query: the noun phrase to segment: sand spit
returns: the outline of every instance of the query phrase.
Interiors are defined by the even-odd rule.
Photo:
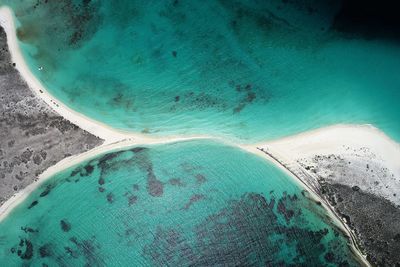
[[[43,101],[33,93],[18,71],[13,66],[7,44],[6,32],[0,26],[0,112],[1,116],[0,121],[0,206],[13,195],[35,181],[40,173],[64,158],[87,151],[103,143],[101,139],[79,128],[55,112]]]
[[[400,205],[399,197],[394,192],[399,190],[400,164],[400,146],[377,129],[371,126],[337,125],[274,141],[251,145],[236,145],[236,146],[267,159],[283,169],[289,174],[302,182],[311,192],[314,199],[319,199],[329,212],[335,211],[337,216],[332,219],[338,218],[338,224],[351,236],[355,236],[366,252],[371,262],[382,263],[382,257],[391,251],[385,251],[380,254],[373,250],[368,250],[369,245],[365,241],[368,236],[360,234],[361,229],[352,216],[361,217],[365,215],[355,212],[356,207],[352,207],[343,217],[343,210],[338,210],[335,202],[340,195],[348,195],[348,188],[357,193],[370,194],[390,203],[389,205]],[[20,73],[35,94],[46,102],[50,107],[64,118],[84,130],[105,140],[104,144],[80,155],[68,157],[49,168],[39,177],[40,182],[31,184],[0,207],[0,221],[6,217],[9,212],[29,195],[38,185],[58,172],[100,154],[115,150],[137,145],[159,144],[209,138],[205,136],[171,137],[158,138],[117,130],[91,119],[69,108],[54,98],[30,71],[19,49],[12,12],[8,7],[2,7],[0,11],[0,24],[6,31],[12,59]],[[376,175],[378,168],[381,174],[378,181],[382,186],[376,186]],[[384,263],[400,262],[394,257],[388,257],[390,261]],[[366,176],[356,175],[362,170],[369,174]],[[369,265],[361,255],[359,256],[365,265]],[[335,185],[343,185],[345,189],[341,189]],[[340,168],[334,160],[341,162]],[[353,229],[352,233],[347,226]],[[327,195],[327,190],[332,195]],[[378,231],[376,235],[382,234]]]
[[[102,154],[139,145],[150,145],[163,144],[195,140],[208,139],[205,137],[183,137],[179,138],[168,138],[160,140],[152,139],[154,140],[148,140],[144,143],[140,143],[135,139],[127,139],[119,141],[112,143],[104,144],[84,153],[66,158],[62,160],[56,164],[50,167],[39,176],[37,182],[31,184],[23,190],[19,192],[5,202],[0,208],[0,222],[11,212],[13,208],[17,206],[32,192],[45,181],[50,178],[54,175],[61,171],[78,164],[83,161],[88,160]]]
[[[303,167],[304,171],[323,178],[331,183],[336,183],[345,184],[353,187],[357,186],[362,190],[382,197],[390,201],[396,205],[400,205],[400,193],[396,194],[400,188],[400,145],[388,137],[378,129],[370,125],[337,125],[308,132],[255,146],[268,150],[289,162],[294,162],[299,164]],[[345,170],[350,168],[358,171],[351,175],[346,175]],[[320,169],[313,168],[319,162]],[[337,169],[333,168],[336,161]]]
[[[400,145],[388,137],[378,129],[370,125],[336,125],[270,142],[255,145],[260,149],[276,158],[281,165],[296,172],[296,176],[300,179],[327,202],[346,226],[347,225],[353,233],[362,252],[367,255],[368,261],[375,265],[382,266],[393,266],[400,263],[400,256],[398,252],[400,248],[400,192]]]
[[[105,143],[112,143],[121,140],[131,138],[146,140],[146,137],[143,135],[126,132],[114,129],[104,124],[87,117],[86,116],[71,109],[59,101],[47,91],[45,87],[41,83],[32,73],[29,68],[24,59],[18,44],[14,17],[11,9],[6,6],[0,7],[0,24],[4,29],[7,35],[7,40],[13,63],[15,63],[15,67],[20,73],[35,94],[44,101],[55,111],[67,120],[84,130],[97,136],[105,141]]]

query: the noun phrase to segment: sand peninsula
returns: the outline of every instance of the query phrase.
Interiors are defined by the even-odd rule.
[[[323,198],[330,207],[351,230],[362,252],[367,255],[368,261],[375,265],[386,265],[393,266],[400,261],[400,256],[398,252],[400,248],[400,193],[400,145],[391,139],[378,129],[370,125],[335,125],[268,142],[256,144],[252,149],[261,156],[265,155],[273,158],[275,162],[287,169],[295,176],[302,180],[310,189]]]
[[[40,98],[36,96],[15,68],[7,44],[6,32],[0,26],[0,111],[1,115],[0,124],[0,205],[16,193],[35,181],[40,173],[64,158],[87,151],[101,144],[103,140],[78,127],[65,119],[52,109]]]
[[[400,187],[400,145],[375,128],[367,125],[337,125],[302,133],[298,135],[277,140],[250,145],[234,144],[225,140],[218,140],[246,150],[266,159],[284,170],[311,191],[310,197],[321,203],[344,230],[357,241],[357,254],[361,250],[370,263],[393,265],[400,262],[400,256],[396,252],[400,247],[400,225],[396,224],[400,218],[399,199],[396,193]],[[52,96],[31,72],[25,62],[18,45],[12,11],[7,7],[1,7],[0,12],[0,23],[7,33],[9,50],[16,68],[34,93],[65,119],[86,131],[104,140],[103,144],[93,149],[78,155],[68,157],[47,169],[40,177],[39,182],[33,183],[10,199],[0,207],[0,221],[6,217],[8,213],[42,182],[62,170],[94,156],[129,146],[175,142],[203,138],[218,139],[209,136],[163,137],[158,138],[117,130],[87,117],[67,107]],[[368,266],[364,256],[359,253],[360,259]]]

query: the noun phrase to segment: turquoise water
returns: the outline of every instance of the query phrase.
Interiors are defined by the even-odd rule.
[[[332,28],[334,17],[339,7],[328,1],[305,0],[301,1],[219,0],[195,1],[173,0],[169,1],[43,0],[0,0],[0,4],[7,4],[14,10],[18,25],[17,34],[23,53],[32,71],[55,97],[75,110],[118,129],[163,136],[173,134],[204,134],[226,138],[239,142],[253,142],[280,137],[335,123],[372,123],[399,142],[400,138],[400,74],[400,47],[395,42],[339,33]],[[0,260],[4,266],[136,266],[241,265],[280,266],[358,266],[348,246],[348,241],[332,222],[323,208],[307,197],[308,193],[292,179],[261,159],[234,148],[208,141],[201,141],[128,149],[103,155],[57,174],[38,188],[0,224]]]
[[[398,141],[400,140],[400,106],[398,102],[400,95],[400,48],[397,44],[377,39],[367,40],[359,36],[344,35],[332,30],[332,22],[338,8],[330,1],[260,1],[256,0],[228,1],[223,0],[193,1],[174,0],[168,1],[42,1],[0,0],[4,4],[12,5],[19,23],[18,36],[25,56],[33,71],[53,95],[68,106],[93,118],[119,129],[158,135],[179,134],[206,134],[231,138],[241,142],[251,142],[280,137],[310,129],[337,123],[371,123]]]
[[[231,147],[209,141],[195,141],[147,147],[136,147],[101,155],[62,172],[45,182],[8,216],[0,225],[0,258],[3,266],[211,266],[358,266],[347,244],[347,240],[326,215],[324,209],[308,198],[308,194],[289,177],[259,157]]]

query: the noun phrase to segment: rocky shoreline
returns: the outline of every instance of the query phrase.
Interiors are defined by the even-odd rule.
[[[102,140],[72,124],[54,111],[43,101],[34,95],[15,67],[15,63],[11,62],[11,58],[7,43],[7,38],[4,29],[0,27],[0,110],[1,114],[0,123],[0,205],[15,194],[34,182],[43,171],[66,157],[82,153],[102,144]]]
[[[307,132],[269,142],[257,144],[258,150],[272,156],[277,162],[290,171],[324,200],[348,228],[360,251],[364,254],[371,265],[378,266],[400,266],[400,223],[400,161],[400,145],[383,132],[371,125],[335,125]]]
[[[318,177],[321,195],[327,200],[337,213],[347,224],[352,230],[363,253],[367,254],[367,260],[374,265],[379,266],[400,266],[400,230],[400,207],[393,202],[397,194],[388,192],[399,190],[397,183],[398,179],[384,166],[378,164],[374,159],[376,155],[370,154],[368,159],[365,152],[362,157],[359,153],[348,155],[317,155],[312,158],[307,158],[299,159],[298,162],[309,172]],[[390,201],[388,195],[390,193],[392,198]],[[360,169],[361,166],[365,167],[364,171]]]
[[[296,156],[292,158],[302,169],[313,177],[317,177],[317,182],[312,181],[313,186],[317,185],[317,190],[321,196],[329,202],[339,216],[343,218],[355,234],[358,243],[366,255],[370,263],[380,266],[400,266],[400,223],[400,190],[400,177],[383,163],[377,154],[365,147],[354,147],[342,144],[340,150],[328,153],[310,152],[307,148],[307,155]],[[102,144],[103,140],[83,130],[65,119],[53,110],[42,100],[35,96],[20,75],[11,59],[4,30],[0,27],[0,80],[1,102],[0,135],[0,205],[15,194],[34,182],[41,173],[61,160],[72,155],[76,155],[89,150]],[[278,146],[277,151],[281,151]]]

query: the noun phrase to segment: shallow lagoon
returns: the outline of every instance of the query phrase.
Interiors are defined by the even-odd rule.
[[[400,49],[397,44],[377,39],[366,39],[361,35],[342,34],[333,27],[338,5],[333,1],[197,1],[56,1],[0,1],[12,6],[20,23],[18,34],[25,55],[32,69],[53,95],[72,108],[116,128],[158,135],[179,134],[206,134],[232,138],[245,143],[280,137],[310,129],[337,123],[371,123],[395,139],[400,141],[400,107],[397,102],[400,96],[400,75]]]
[[[0,0],[0,4],[11,5],[20,24],[17,32],[23,52],[32,70],[54,96],[75,110],[119,129],[158,135],[179,134],[207,134],[230,138],[244,143],[279,137],[334,123],[372,123],[394,138],[400,140],[399,76],[400,50],[396,44],[376,39],[368,40],[361,36],[340,34],[331,28],[336,8],[311,1],[306,6],[294,1],[214,1],[149,1],[16,1]],[[209,263],[227,263],[277,265],[281,263],[300,265],[342,264],[357,265],[341,233],[330,223],[325,211],[302,194],[303,190],[293,180],[262,160],[235,149],[212,143],[191,142],[130,150],[105,155],[57,175],[32,194],[0,226],[0,258],[11,266],[23,263],[58,265],[140,265],[203,265]]]
[[[292,179],[264,160],[241,150],[209,141],[195,141],[147,147],[135,147],[102,155],[67,170],[46,181],[6,218],[0,225],[0,259],[7,266],[19,266],[23,264],[56,266],[137,266],[141,265],[164,266],[202,266],[212,264],[266,266],[289,265],[320,266],[324,263],[328,266],[357,266],[356,262],[340,230],[330,222],[324,209],[308,198],[309,194]]]

